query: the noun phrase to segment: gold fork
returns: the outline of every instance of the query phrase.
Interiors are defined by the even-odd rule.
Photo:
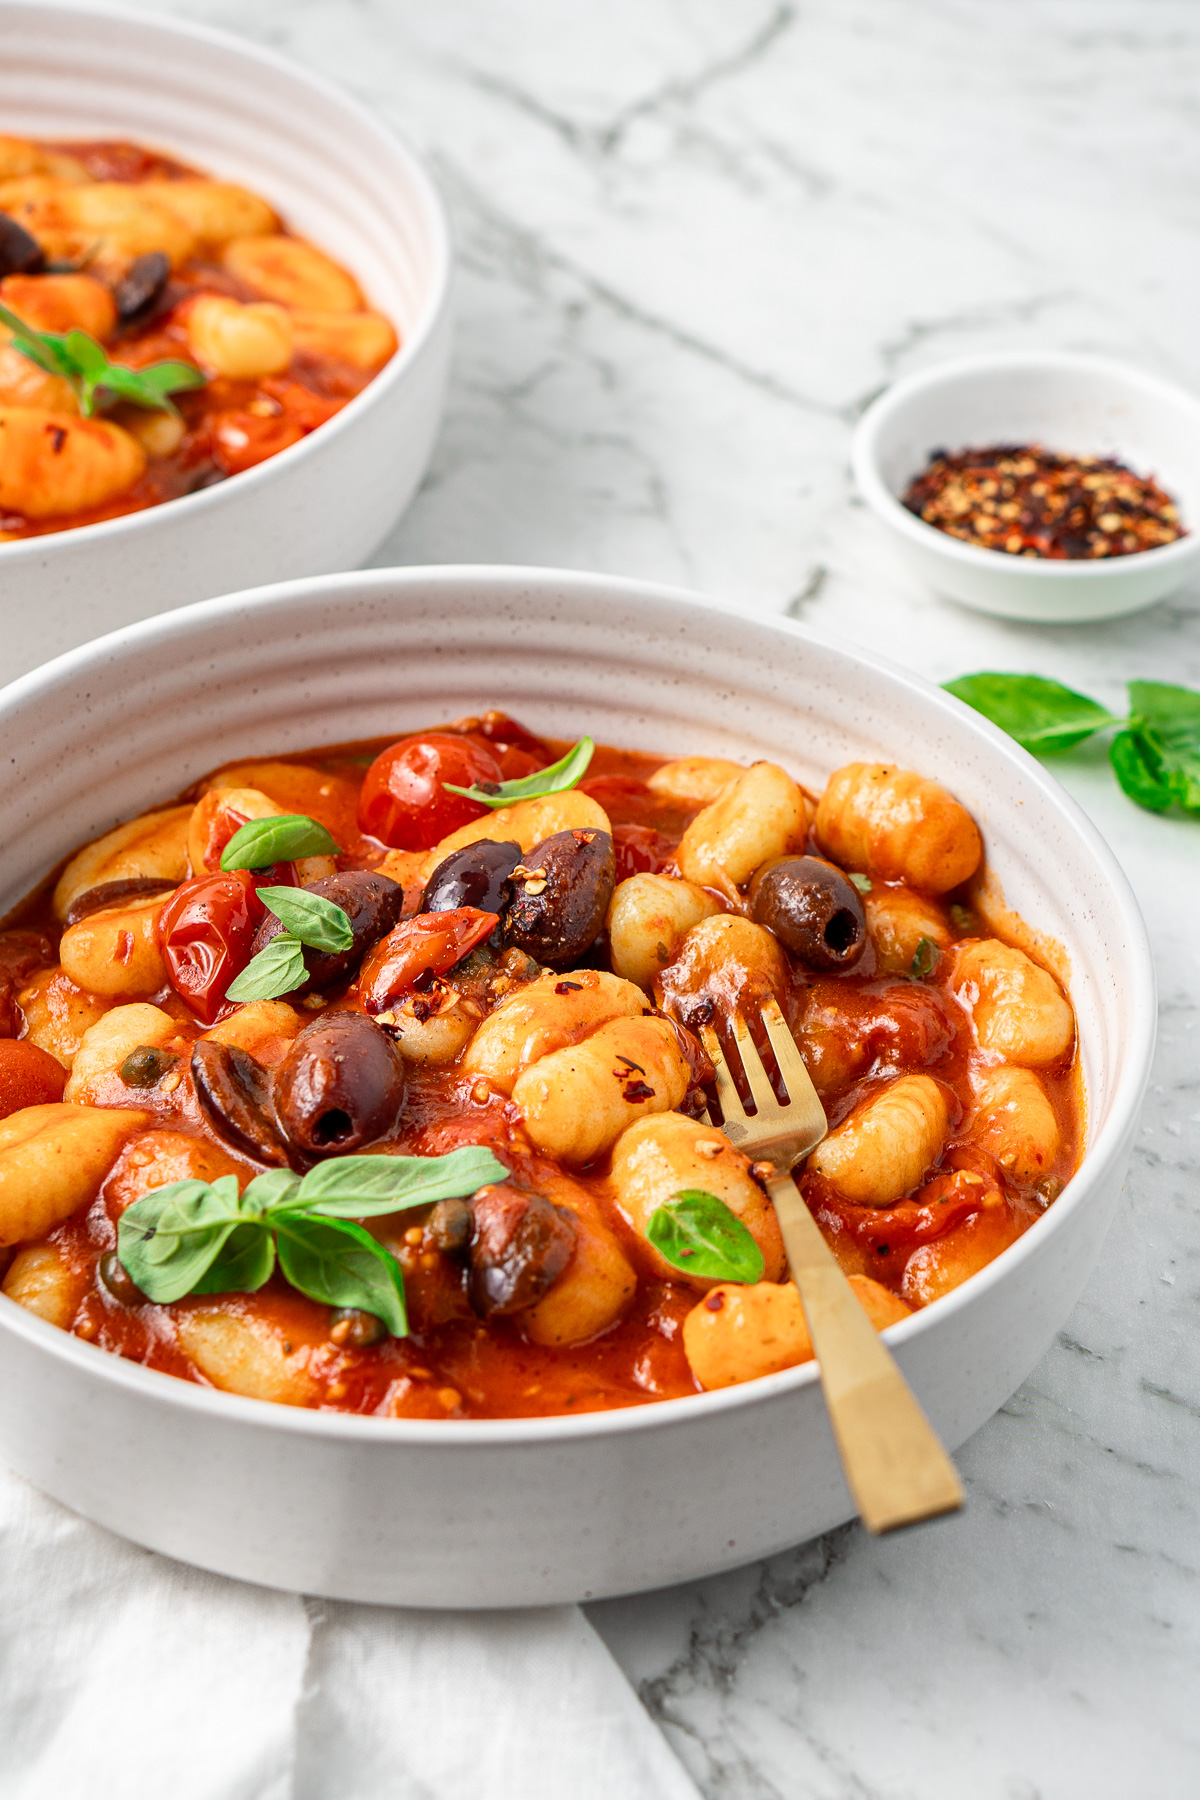
[[[747,1115],[715,1031],[703,1026],[701,1035],[714,1067],[724,1133],[738,1149],[772,1165],[776,1173],[766,1182],[780,1225],[791,1273],[801,1299],[844,1472],[865,1526],[877,1534],[960,1508],[965,1498],[958,1473],[897,1366],[860,1305],[798,1189],[791,1171],[826,1136],[828,1125],[821,1102],[779,1007],[768,1001],[760,1013],[788,1098],[786,1105],[777,1098],[743,1016],[733,1021],[737,1046],[756,1112]]]

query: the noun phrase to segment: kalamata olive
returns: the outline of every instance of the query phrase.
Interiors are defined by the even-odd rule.
[[[286,1166],[290,1159],[276,1123],[270,1090],[270,1077],[267,1070],[242,1048],[200,1039],[193,1046],[191,1068],[198,1102],[218,1133],[229,1145],[273,1166]]]
[[[69,928],[99,910],[172,891],[180,884],[168,878],[144,877],[133,877],[99,884],[76,896],[67,912],[65,922]]]
[[[567,1215],[541,1195],[524,1193],[505,1183],[483,1190],[473,1201],[475,1231],[470,1250],[469,1298],[475,1311],[482,1317],[516,1312],[535,1304],[565,1269],[574,1248],[575,1233]]]
[[[585,953],[601,931],[614,886],[615,870],[613,843],[610,834],[594,829],[574,829],[554,834],[537,847],[513,873],[513,898],[504,921],[504,938],[552,969],[567,969]]]
[[[487,912],[501,914],[511,895],[510,877],[522,856],[520,844],[509,841],[496,842],[484,839],[455,851],[435,868],[425,886],[420,912],[445,912],[468,906]]]
[[[278,1119],[291,1142],[310,1155],[348,1153],[383,1136],[395,1122],[403,1101],[405,1084],[402,1059],[384,1030],[364,1014],[342,1011],[327,1014],[304,1029],[294,1041],[275,1074],[274,1095]]]
[[[126,323],[146,313],[161,298],[170,274],[170,261],[162,251],[151,251],[136,257],[114,289],[114,299],[120,320]]]
[[[858,892],[838,868],[816,857],[789,856],[770,861],[756,872],[748,893],[755,920],[769,929],[786,949],[814,970],[826,972],[848,968],[860,958],[866,941],[866,922]]]
[[[443,1254],[456,1259],[464,1257],[470,1243],[474,1226],[472,1209],[468,1201],[462,1198],[451,1198],[437,1202],[432,1209],[425,1227],[427,1236]]]
[[[101,1256],[98,1266],[98,1275],[104,1287],[113,1298],[124,1306],[135,1306],[146,1303],[146,1296],[133,1280],[120,1261],[115,1251],[110,1251]]]
[[[41,244],[8,213],[0,212],[0,278],[15,274],[37,274],[44,268],[45,259]]]
[[[157,1046],[137,1046],[125,1058],[119,1069],[120,1080],[129,1086],[147,1089],[156,1085],[177,1060],[175,1056]]]
[[[332,1310],[329,1337],[340,1347],[358,1349],[371,1348],[383,1342],[389,1335],[387,1327],[382,1320],[372,1313],[356,1308],[340,1308]]]
[[[372,871],[346,871],[306,884],[303,891],[317,895],[342,908],[348,916],[354,940],[351,950],[340,953],[321,952],[307,947],[302,951],[309,979],[293,993],[326,992],[353,974],[369,950],[397,925],[403,906],[403,886],[387,877]],[[284,928],[279,919],[270,913],[258,928],[253,947],[255,955]]]

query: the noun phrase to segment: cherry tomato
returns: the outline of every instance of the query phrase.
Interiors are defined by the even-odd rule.
[[[61,1102],[68,1071],[50,1054],[30,1042],[7,1039],[0,1041],[0,1119],[28,1107]]]
[[[299,441],[305,434],[300,424],[284,415],[263,416],[246,410],[234,410],[217,414],[212,423],[212,457],[227,476],[240,473],[275,455]]]
[[[201,876],[183,883],[165,905],[159,919],[159,944],[171,984],[197,1017],[210,1026],[222,1015],[227,987],[251,960],[253,939],[266,911],[256,891],[260,879],[246,871]]]
[[[482,736],[498,754],[501,749],[519,750],[530,757],[538,768],[546,766],[555,759],[545,743],[508,715],[498,711],[489,711],[480,717],[473,728],[475,734]]]
[[[614,823],[642,823],[647,813],[653,814],[661,808],[661,801],[646,784],[637,778],[615,774],[586,777],[579,785],[580,790],[596,800]]]
[[[672,840],[651,827],[633,824],[620,824],[613,827],[615,879],[618,883],[637,873],[658,873],[673,860],[677,846]]]
[[[368,770],[359,798],[358,821],[360,829],[394,849],[428,850],[458,828],[486,814],[487,807],[446,791],[444,782],[467,788],[481,782],[498,783],[505,779],[498,759],[479,741],[451,733],[432,733],[404,739],[382,752]]]
[[[359,988],[365,1010],[374,1015],[417,989],[422,980],[445,974],[494,931],[500,920],[497,914],[467,907],[444,912],[421,914],[401,923],[373,949],[363,967]]]
[[[548,759],[533,754],[521,747],[503,742],[490,741],[476,733],[465,734],[468,741],[476,743],[488,754],[494,757],[499,764],[503,781],[517,780],[538,772],[547,766]]]

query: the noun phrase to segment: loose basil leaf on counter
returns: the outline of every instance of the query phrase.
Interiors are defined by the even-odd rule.
[[[682,1190],[654,1211],[647,1227],[647,1239],[669,1263],[687,1273],[709,1279],[751,1284],[761,1280],[764,1270],[763,1254],[748,1229],[724,1202],[705,1190]]]
[[[1189,813],[1200,813],[1200,693],[1172,684],[1132,681],[1128,684],[1131,712],[1129,730],[1138,740],[1142,760],[1154,773],[1156,786],[1168,792],[1171,799]],[[1152,810],[1162,810],[1157,803]]]
[[[321,896],[293,886],[259,887],[258,897],[272,914],[280,919],[287,933],[309,948],[335,954],[352,949],[354,939],[349,917],[343,908]]]
[[[311,856],[337,854],[338,847],[325,827],[309,816],[284,814],[247,821],[231,838],[223,851],[220,865],[223,872],[270,867],[273,863],[290,861]]]
[[[288,1282],[313,1300],[339,1308],[358,1308],[380,1317],[394,1337],[408,1335],[402,1275],[395,1258],[362,1227],[343,1220],[320,1219],[284,1212],[274,1221],[280,1266]]]
[[[226,990],[226,998],[238,1002],[274,999],[293,991],[306,981],[308,973],[303,957],[303,947],[298,939],[283,931],[272,939],[251,960]]]
[[[1031,752],[1042,755],[1066,751],[1108,725],[1124,723],[1097,703],[1055,681],[1032,675],[980,672],[944,683],[943,688],[1001,727]]]
[[[309,1212],[328,1218],[365,1218],[431,1204],[442,1199],[465,1197],[487,1184],[507,1181],[509,1170],[488,1150],[479,1146],[468,1146],[439,1157],[361,1156],[331,1159],[312,1168],[300,1183],[297,1199]]]
[[[590,737],[585,736],[559,761],[531,775],[484,788],[477,786],[463,788],[447,783],[442,784],[447,791],[460,795],[492,809],[504,807],[526,799],[541,797],[568,790],[582,779],[593,757],[595,745]]]
[[[166,1303],[184,1297],[204,1278],[243,1219],[240,1211],[236,1176],[229,1175],[210,1185],[194,1179],[177,1181],[147,1194],[124,1210],[118,1226],[118,1258],[134,1282],[153,1302]]]
[[[136,370],[110,360],[102,345],[77,327],[64,334],[42,332],[28,325],[8,308],[0,304],[0,321],[10,330],[12,347],[40,368],[67,381],[77,395],[82,416],[89,417],[110,399],[123,399],[148,409],[177,414],[170,393],[206,386],[206,377],[191,363],[169,360]]]

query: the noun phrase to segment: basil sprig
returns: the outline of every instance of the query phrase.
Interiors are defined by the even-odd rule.
[[[259,887],[259,898],[286,928],[271,939],[228,986],[225,998],[240,1002],[277,998],[302,986],[309,976],[302,948],[337,954],[351,950],[354,940],[350,919],[344,909],[323,897],[292,886]]]
[[[474,786],[466,788],[443,782],[444,789],[492,809],[502,808],[522,800],[541,797],[571,789],[583,778],[594,754],[596,744],[586,735],[559,761],[529,776],[484,787]]]
[[[169,396],[174,392],[205,387],[207,378],[192,364],[171,359],[136,370],[111,361],[101,344],[78,327],[62,335],[33,329],[8,308],[0,304],[0,321],[10,330],[12,347],[45,372],[66,380],[76,394],[82,415],[88,417],[114,400],[125,400],[147,409],[164,411],[176,415],[178,411]]]
[[[1087,697],[1043,677],[979,673],[944,684],[947,690],[993,721],[1033,753],[1044,756],[1073,749],[1095,733],[1114,725],[1120,727],[1109,747],[1109,760],[1123,792],[1140,806],[1162,813],[1176,805],[1186,814],[1200,817],[1200,692],[1173,684],[1139,681],[1128,682],[1129,715],[1120,719]]]
[[[667,1262],[689,1274],[708,1279],[751,1284],[763,1279],[764,1257],[750,1231],[723,1201],[705,1190],[682,1190],[652,1213],[647,1229],[648,1240]]]
[[[191,1295],[258,1291],[278,1266],[289,1283],[318,1303],[367,1311],[382,1319],[394,1337],[408,1332],[402,1273],[397,1259],[357,1221],[470,1195],[486,1184],[507,1179],[507,1169],[485,1148],[471,1145],[437,1158],[376,1156],[332,1158],[302,1176],[276,1169],[255,1177],[239,1197],[236,1176],[225,1176],[212,1183],[185,1179],[152,1191],[125,1209],[118,1226],[118,1259],[149,1300],[164,1304]]]
[[[221,857],[220,867],[223,872],[264,868],[276,863],[320,855],[335,855],[339,848],[326,828],[310,816],[282,814],[248,821],[237,830],[226,845]]]

